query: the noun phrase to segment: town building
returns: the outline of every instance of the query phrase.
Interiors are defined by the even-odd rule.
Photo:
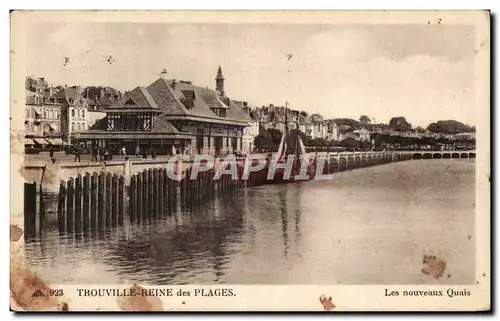
[[[358,136],[358,140],[361,141],[370,141],[371,139],[371,135],[369,131],[365,128],[361,128],[354,131]]]
[[[43,115],[44,115],[42,120],[43,124],[43,136],[55,142],[60,143],[61,139],[61,119],[62,107],[60,103],[52,102],[45,100],[43,107]]]
[[[259,110],[255,109],[248,112],[250,116],[249,126],[244,128],[243,132],[242,145],[242,153],[245,154],[251,153],[254,149],[255,145],[254,144],[255,139],[259,134],[259,128],[260,120]]]
[[[327,134],[327,129],[324,125],[322,116],[318,114],[312,114],[311,116],[310,114],[312,128],[311,137],[311,138],[315,139],[320,138],[326,138]]]
[[[240,151],[242,147],[243,129],[249,125],[250,117],[240,106],[225,95],[223,71],[219,65],[215,79],[216,85],[216,90],[193,85],[190,81],[178,81],[174,79],[167,79],[164,75],[146,87],[137,87],[131,91],[125,93],[119,101],[103,109],[107,116],[96,123],[90,130],[80,134],[80,139],[88,144],[96,145],[116,150],[125,147],[128,154],[134,154],[136,147],[145,150],[154,150],[157,154],[190,153],[222,155],[232,152]]]
[[[56,103],[50,102],[46,100],[42,90],[35,92],[26,89],[25,94],[25,145],[39,146],[50,145],[62,145],[61,134],[61,105]]]
[[[25,136],[34,137],[43,137],[43,96],[35,92],[27,90],[25,92]]]
[[[79,134],[87,129],[87,112],[88,104],[78,91],[79,87],[75,86],[76,87],[66,87],[58,91],[53,97],[53,101],[62,105],[61,120],[61,129],[63,140],[68,143],[73,144],[77,143],[79,138]]]
[[[324,120],[323,123],[325,128],[326,126],[326,135],[325,139],[329,141],[336,141],[340,140],[340,132],[337,123],[332,119],[328,119],[330,120]]]

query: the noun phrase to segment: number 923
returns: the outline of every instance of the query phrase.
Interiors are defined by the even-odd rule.
[[[63,289],[50,289],[49,292],[49,296],[54,296],[56,297],[63,296],[64,292]]]

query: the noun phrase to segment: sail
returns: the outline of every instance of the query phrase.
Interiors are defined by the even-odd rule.
[[[305,147],[303,142],[301,138],[299,137],[298,141],[299,141],[300,150],[300,154],[302,155],[306,153]]]
[[[277,159],[278,161],[282,159],[285,155],[286,150],[287,146],[285,139],[285,132],[282,136],[278,150],[276,154]]]

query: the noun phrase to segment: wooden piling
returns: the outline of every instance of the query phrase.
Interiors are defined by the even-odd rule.
[[[118,209],[118,177],[115,173],[112,177],[111,184],[111,226],[115,227],[117,223]]]
[[[152,187],[152,214],[151,212],[152,217],[157,218],[158,216],[158,190],[159,186],[158,181],[158,169],[154,168],[152,171],[153,182]]]
[[[125,183],[123,175],[118,178],[118,224],[121,225],[123,224],[124,208],[124,187]]]
[[[91,189],[90,184],[90,177],[91,177],[89,173],[86,173],[84,177],[83,178],[83,187],[82,185],[83,191],[83,231],[88,231],[90,226],[89,222],[90,220],[90,193]]]
[[[30,236],[35,235],[36,231],[36,205],[37,201],[36,190],[36,182],[31,183],[24,183],[24,232],[26,236]]]
[[[75,231],[76,233],[80,233],[82,230],[82,214],[83,210],[82,203],[82,175],[78,174],[76,179],[75,182],[75,207],[74,209],[75,213],[74,217]]]
[[[66,228],[67,232],[72,233],[74,230],[74,179],[72,178],[71,177],[67,183],[67,200],[66,221]]]
[[[38,231],[41,233],[44,228],[45,230],[46,223],[44,197],[42,186],[43,185],[39,184],[39,213],[38,217],[39,219]]]
[[[163,212],[164,214],[168,213],[169,204],[168,185],[168,177],[166,168],[163,168],[162,170],[163,190],[163,197],[162,195],[163,201]]]
[[[100,230],[101,229],[105,227],[105,200],[106,194],[105,173],[101,172],[98,177],[98,194],[97,217],[98,215],[97,226]]]
[[[61,180],[60,185],[59,191],[58,208],[58,229],[60,233],[64,233],[65,232],[66,218],[66,182]]]
[[[111,226],[111,215],[112,195],[112,176],[110,172],[106,173],[106,180],[105,178],[106,184],[106,188],[105,195],[106,193],[105,200],[105,227],[108,228]]]
[[[136,218],[139,223],[142,219],[143,207],[143,196],[144,184],[142,172],[135,176],[137,181],[136,185],[137,193],[136,217]]]
[[[92,229],[96,229],[97,227],[97,221],[98,221],[97,217],[98,203],[97,204],[98,196],[98,180],[99,178],[97,173],[93,173],[91,177],[90,188],[90,228]]]
[[[158,183],[159,187],[158,192],[158,202],[159,214],[161,217],[164,213],[164,172],[162,168],[158,170]]]
[[[150,218],[153,216],[152,213],[154,210],[153,188],[154,184],[153,177],[153,172],[151,168],[149,168],[147,173],[148,175],[148,211],[147,215],[149,219]]]
[[[136,175],[132,175],[130,182],[129,191],[129,208],[128,206],[129,211],[129,215],[131,222],[135,221],[136,217],[136,213],[137,209],[136,210],[137,200],[137,177]]]
[[[148,173],[146,170],[142,172],[143,178],[143,201],[142,216],[143,220],[147,220],[148,218],[149,204],[149,178]]]

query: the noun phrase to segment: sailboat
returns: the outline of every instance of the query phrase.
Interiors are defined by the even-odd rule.
[[[310,158],[306,152],[304,144],[297,130],[295,137],[295,143],[290,147],[288,146],[290,133],[288,129],[288,108],[285,106],[285,126],[284,130],[277,153],[275,155],[278,164],[283,164],[287,162],[288,156],[292,154],[295,156],[294,159],[291,173],[289,177],[285,177],[286,170],[283,168],[276,168],[273,178],[268,181],[267,177],[272,159],[268,157],[266,165],[262,170],[258,172],[258,181],[262,184],[278,184],[289,183],[304,180],[309,180],[315,178],[316,166],[316,158]],[[305,167],[305,173],[309,178],[299,178],[302,167]],[[299,128],[299,117],[297,114],[297,129]]]

